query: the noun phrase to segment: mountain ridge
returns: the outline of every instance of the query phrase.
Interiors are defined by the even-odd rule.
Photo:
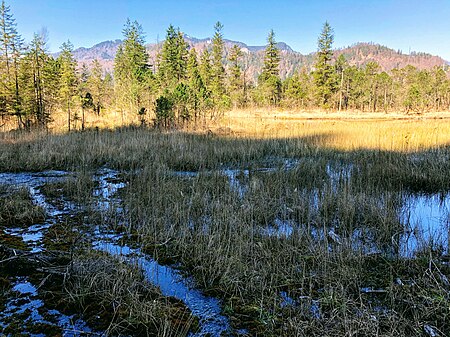
[[[395,68],[402,68],[409,64],[421,69],[430,69],[436,66],[442,66],[449,63],[441,57],[421,52],[413,52],[409,54],[403,54],[402,51],[393,49],[373,42],[358,42],[350,46],[338,48],[333,51],[336,58],[343,53],[350,65],[363,66],[369,62],[373,61],[378,63],[382,71],[389,71]],[[119,39],[99,42],[91,47],[81,47],[74,50],[74,56],[80,65],[85,64],[89,66],[95,58],[99,61],[106,71],[113,72],[114,60],[118,48],[123,41]],[[281,51],[280,74],[282,78],[290,77],[296,72],[303,68],[311,70],[316,52],[305,54],[295,51],[286,42],[278,42],[277,46]],[[250,78],[256,79],[262,67],[264,55],[265,46],[251,46],[243,42],[224,39],[226,55],[231,47],[235,44],[241,47],[246,59],[246,65]],[[210,48],[211,42],[211,38],[196,38],[185,34],[185,39],[190,48],[195,48],[197,52],[201,52],[206,48]],[[163,42],[145,44],[149,53],[151,62],[155,63],[157,54],[161,47]]]

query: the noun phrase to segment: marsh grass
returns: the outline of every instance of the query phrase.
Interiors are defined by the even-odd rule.
[[[27,275],[31,283],[39,289],[39,299],[44,302],[42,314],[52,309],[70,316],[75,314],[74,319],[82,318],[94,331],[101,331],[101,335],[172,336],[186,336],[189,332],[197,329],[198,323],[184,304],[176,299],[163,296],[157,287],[147,282],[137,262],[132,264],[104,253],[100,253],[89,248],[91,244],[89,233],[92,229],[85,224],[98,217],[98,208],[95,213],[87,211],[96,209],[93,192],[99,185],[92,180],[92,172],[88,173],[84,170],[72,174],[60,182],[48,182],[38,188],[46,196],[46,202],[61,211],[52,221],[56,221],[44,234],[42,242],[45,249],[37,255],[14,250],[18,246],[5,234],[1,236],[0,254],[0,275],[5,278],[5,299],[1,298],[3,306],[10,295],[6,282],[18,275]],[[35,323],[33,317],[29,317],[29,313],[26,309],[23,314],[14,314],[8,319],[6,328],[1,330],[3,333],[15,335],[22,331],[39,334],[56,335],[61,333],[57,320],[51,324]],[[16,259],[10,261],[11,254],[18,255]],[[4,246],[9,255],[1,254]],[[74,206],[67,210],[67,203]],[[25,197],[29,194],[21,191]],[[78,335],[81,331],[73,331]]]
[[[318,329],[307,328],[305,333],[293,326],[286,335],[321,335],[326,330],[331,335],[363,329],[367,335],[391,335],[419,334],[420,325],[430,320],[428,303],[410,301],[421,294],[424,285],[405,286],[407,290],[395,285],[395,279],[412,279],[423,284],[436,278],[426,264],[436,258],[431,256],[421,263],[393,259],[391,254],[399,248],[391,239],[403,229],[397,213],[402,204],[401,198],[393,191],[373,190],[354,185],[353,179],[339,179],[337,188],[329,181],[324,164],[320,159],[317,163],[307,162],[288,172],[280,171],[250,174],[248,192],[242,199],[232,190],[224,176],[219,174],[201,174],[193,178],[173,177],[162,169],[154,168],[137,173],[124,192],[131,219],[140,239],[154,249],[152,254],[178,261],[196,280],[198,285],[215,294],[229,299],[230,314],[236,316],[240,322],[248,320],[253,332],[267,334],[284,331],[291,317],[295,321],[301,316]],[[281,304],[280,291],[287,291],[291,297],[318,301],[323,317],[315,319],[309,306],[291,308],[288,315]],[[438,292],[443,300],[435,309],[434,324],[446,331],[447,301],[443,296],[448,286],[442,280],[431,293]],[[274,224],[277,218],[293,223],[292,234],[269,237],[261,230]],[[361,295],[361,288],[383,289],[381,295]],[[365,240],[379,248],[373,252],[361,245]],[[364,320],[372,316],[376,318],[370,329],[364,324]],[[339,244],[328,234],[331,229],[341,238]],[[170,238],[174,239],[162,249],[157,242],[167,242]],[[363,237],[354,237],[355,232]]]
[[[3,185],[1,188],[0,203],[0,225],[11,227],[23,227],[44,221],[45,216],[45,212],[43,208],[34,204],[32,199],[28,190],[24,188],[14,189]]]
[[[100,331],[104,331],[109,335],[127,334],[151,336],[185,336],[195,325],[195,319],[191,316],[189,310],[178,300],[163,297],[158,290],[146,282],[138,265],[131,265],[106,254],[90,251],[76,256],[72,262],[68,274],[63,281],[63,286],[57,306],[75,306],[70,309],[79,312],[83,312],[88,324]],[[54,293],[54,289],[49,289],[52,293]]]
[[[429,242],[410,259],[399,255],[400,243],[395,240],[404,229],[400,213],[405,204],[404,195],[408,193],[447,193],[450,189],[450,123],[446,120],[359,121],[265,120],[254,126],[237,120],[228,122],[232,132],[225,136],[192,132],[160,132],[133,127],[107,131],[45,135],[2,135],[0,168],[8,171],[54,169],[58,168],[78,172],[61,185],[50,186],[47,195],[63,196],[87,206],[89,223],[98,224],[126,234],[126,238],[162,263],[176,263],[203,291],[223,299],[225,313],[230,316],[235,327],[246,327],[251,335],[284,336],[423,336],[428,325],[442,336],[449,334],[449,268],[441,251]],[[95,302],[111,305],[114,298],[120,298],[124,316],[134,318],[112,320],[111,331],[130,330],[148,333],[147,327],[168,327],[172,310],[154,293],[142,293],[142,281],[136,268],[126,266],[108,256],[89,253],[77,262],[78,268],[67,285],[71,299],[78,303]],[[99,211],[92,204],[92,173],[105,165],[127,173],[123,179],[128,183],[120,192],[122,215],[113,217],[114,210]],[[235,183],[245,187],[242,194],[232,184],[224,169],[247,169],[235,175]],[[157,298],[153,306],[146,300]]]

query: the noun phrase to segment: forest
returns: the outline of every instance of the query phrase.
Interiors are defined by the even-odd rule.
[[[447,111],[450,106],[450,81],[444,66],[421,70],[411,66],[384,72],[376,62],[370,61],[363,66],[350,65],[343,54],[336,58],[333,51],[334,33],[332,28],[326,21],[317,41],[317,52],[312,72],[305,68],[285,79],[280,78],[279,66],[282,55],[278,49],[273,29],[268,34],[263,66],[256,81],[246,74],[247,67],[241,48],[237,45],[227,52],[224,47],[224,27],[220,22],[216,22],[210,46],[200,53],[188,46],[180,29],[170,25],[155,61],[151,64],[145,45],[145,34],[141,25],[136,21],[127,20],[123,30],[123,42],[115,57],[113,73],[107,73],[96,59],[89,65],[78,65],[73,55],[74,48],[70,41],[63,43],[57,56],[48,52],[46,32],[37,34],[28,44],[22,39],[9,6],[3,1],[0,8],[0,103],[1,125],[13,121],[18,129],[46,128],[57,111],[66,114],[66,129],[85,128],[85,113],[101,115],[107,111],[120,111],[123,116],[138,116],[141,123],[168,127],[185,125],[200,118],[219,116],[225,111],[238,108],[273,108],[302,110],[381,112],[423,113],[433,111]]]

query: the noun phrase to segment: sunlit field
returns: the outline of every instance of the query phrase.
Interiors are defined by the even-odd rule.
[[[235,111],[179,130],[160,130],[144,126],[112,127],[121,119],[88,120],[86,131],[63,133],[63,124],[51,132],[2,132],[0,147],[0,229],[0,289],[0,323],[26,335],[36,330],[49,336],[77,330],[93,334],[179,336],[313,336],[444,336],[450,333],[449,211],[450,207],[450,120],[445,118],[363,118],[326,115],[324,119],[263,111],[248,118]]]

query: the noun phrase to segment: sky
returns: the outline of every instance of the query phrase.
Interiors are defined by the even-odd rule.
[[[63,42],[70,40],[75,47],[90,47],[99,42],[122,38],[122,28],[127,19],[136,20],[143,26],[148,44],[164,39],[166,29],[171,24],[190,36],[201,38],[212,36],[215,22],[220,21],[224,26],[223,34],[225,38],[243,42],[249,45],[264,45],[269,31],[273,29],[276,35],[276,40],[285,42],[295,50],[305,54],[317,50],[317,38],[325,21],[330,22],[335,34],[334,48],[344,47],[359,42],[375,42],[406,53],[413,51],[427,52],[450,61],[450,0],[318,0],[314,1],[296,0],[190,0],[146,0],[130,0],[126,1],[112,0],[6,0],[17,22],[18,30],[26,41],[30,41],[34,33],[47,29],[49,48],[52,52],[58,51]]]

